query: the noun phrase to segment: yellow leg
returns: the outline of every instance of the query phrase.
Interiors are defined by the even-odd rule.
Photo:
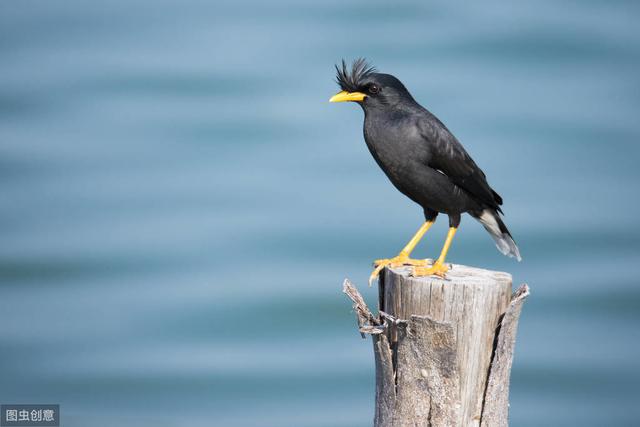
[[[430,229],[434,222],[435,221],[426,221],[415,234],[407,244],[400,252],[397,256],[389,259],[381,259],[373,261],[375,267],[369,278],[369,285],[371,286],[372,282],[377,278],[381,270],[385,267],[396,267],[404,265],[421,266],[425,266],[427,265],[425,260],[417,260],[409,258],[411,253],[427,231]]]
[[[415,276],[425,276],[434,275],[444,277],[446,272],[450,269],[444,263],[452,241],[455,234],[458,229],[454,227],[451,227],[448,232],[448,234],[445,242],[443,248],[439,257],[431,267],[416,266],[413,268],[412,275]]]

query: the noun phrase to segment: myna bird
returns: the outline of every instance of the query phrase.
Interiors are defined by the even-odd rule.
[[[336,66],[338,83],[342,91],[332,97],[329,102],[344,102],[349,101],[358,103],[364,109],[364,140],[374,159],[397,189],[423,208],[426,221],[396,257],[374,261],[375,268],[370,277],[370,283],[375,279],[383,268],[410,265],[414,276],[436,275],[443,277],[449,269],[444,262],[453,238],[460,223],[462,213],[468,213],[482,224],[494,240],[499,251],[505,255],[521,260],[519,250],[501,217],[502,198],[490,187],[484,174],[460,143],[441,121],[426,109],[417,103],[402,83],[392,75],[379,73],[363,59],[357,59],[349,70],[343,59],[341,67]],[[409,258],[412,251],[433,224],[439,212],[448,215],[450,228],[440,256],[432,265],[428,265],[426,260],[417,260]]]

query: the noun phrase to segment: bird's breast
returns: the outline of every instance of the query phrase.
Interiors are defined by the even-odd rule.
[[[426,138],[422,136],[420,129],[411,116],[389,117],[371,117],[365,116],[364,133],[365,141],[373,157],[395,187],[400,191],[418,204],[440,212],[457,213],[465,211],[469,201],[467,196],[442,172],[429,166],[432,146]]]
[[[397,177],[403,176],[410,172],[414,164],[425,164],[428,159],[428,153],[425,146],[421,142],[418,128],[411,123],[408,118],[397,118],[393,120],[378,120],[366,118],[364,129],[364,137],[369,150],[378,164],[392,181]]]

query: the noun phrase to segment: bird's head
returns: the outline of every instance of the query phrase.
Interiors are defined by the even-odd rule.
[[[341,66],[336,65],[336,81],[342,90],[331,98],[328,102],[345,102],[349,101],[359,103],[365,110],[371,108],[386,108],[408,102],[413,103],[415,102],[410,94],[402,83],[395,77],[391,75],[379,73],[362,58],[356,60],[353,62],[350,70],[344,60],[342,60]]]

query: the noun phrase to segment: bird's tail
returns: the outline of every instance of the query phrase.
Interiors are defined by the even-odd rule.
[[[480,222],[493,238],[496,244],[497,249],[503,254],[507,256],[516,258],[519,262],[522,259],[518,248],[506,226],[496,211],[492,209],[484,209],[480,215],[475,216],[478,221]]]

